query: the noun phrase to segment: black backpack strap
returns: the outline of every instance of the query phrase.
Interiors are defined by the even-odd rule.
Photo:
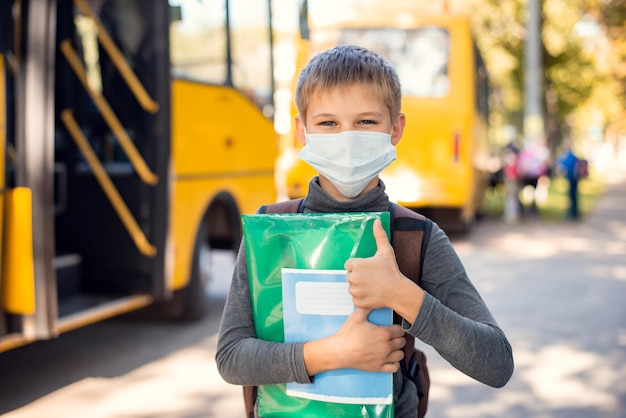
[[[427,246],[432,228],[432,221],[422,215],[394,203],[390,203],[391,242],[395,252],[397,261],[401,272],[419,285],[421,281],[423,265]]]
[[[391,229],[391,240],[400,272],[420,286],[425,255],[432,228],[432,221],[420,214],[391,202],[389,206]],[[406,343],[404,349],[405,358],[401,365],[402,373],[416,384],[419,401],[417,414],[418,418],[423,417],[427,409],[430,380],[425,356],[423,352],[415,348],[415,340],[412,335],[405,333]],[[394,323],[401,323],[401,317],[394,312]]]
[[[243,386],[244,405],[246,416],[245,414],[245,418],[255,418],[256,414],[256,405],[258,390],[258,386]]]
[[[281,213],[302,213],[304,209],[304,198],[299,198],[297,199],[289,200],[267,205],[264,205],[259,208],[258,213],[262,214]]]

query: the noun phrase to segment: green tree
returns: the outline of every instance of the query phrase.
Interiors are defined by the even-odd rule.
[[[613,127],[622,132],[626,132],[626,0],[583,0],[583,8],[599,27],[601,35],[606,39],[607,43],[601,62],[596,63],[605,71],[604,89],[598,96],[597,101],[604,105],[603,108],[605,115],[606,127],[610,136]],[[606,104],[611,102],[611,98],[616,99],[617,103],[612,106]],[[613,97],[606,97],[612,95]]]
[[[551,146],[554,150],[560,142],[562,134],[568,134],[571,128],[567,122],[570,115],[590,98],[593,91],[601,82],[601,75],[594,63],[592,52],[584,48],[585,39],[577,29],[577,24],[584,18],[584,13],[578,0],[551,0],[543,3],[543,23],[542,38],[544,46],[545,95],[546,123],[548,139]]]
[[[583,105],[605,81],[593,55],[594,51],[585,47],[587,39],[579,33],[578,26],[589,11],[581,2],[604,4],[604,0],[552,0],[542,2],[542,30],[545,100],[545,116],[548,138],[551,148],[555,148],[569,128],[569,116]],[[521,133],[523,118],[524,42],[526,38],[526,0],[473,0],[455,5],[460,12],[468,13],[471,17],[479,46],[483,52],[492,80],[497,92],[494,109],[497,124],[514,124]],[[613,0],[613,3],[624,3],[620,0]]]

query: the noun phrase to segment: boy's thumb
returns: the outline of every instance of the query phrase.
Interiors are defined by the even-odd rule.
[[[388,238],[387,234],[382,225],[382,221],[378,218],[374,220],[373,227],[373,232],[376,243],[377,248],[377,252],[384,249],[389,248],[391,245]]]
[[[368,320],[368,317],[372,310],[371,309],[367,309],[359,308],[357,307],[352,314],[353,319],[358,321],[363,322]]]

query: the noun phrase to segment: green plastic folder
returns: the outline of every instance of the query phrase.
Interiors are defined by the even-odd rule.
[[[389,212],[354,213],[310,214],[267,214],[243,215],[244,242],[248,266],[252,309],[258,338],[270,341],[285,342],[283,312],[283,292],[282,269],[317,270],[342,270],[346,260],[352,257],[372,257],[377,250],[373,232],[373,221],[379,217],[389,237]],[[320,400],[288,395],[286,384],[258,386],[258,413],[260,417],[329,417],[333,416],[389,418],[393,417],[393,402],[377,403],[346,403]],[[393,378],[388,374],[389,382]]]

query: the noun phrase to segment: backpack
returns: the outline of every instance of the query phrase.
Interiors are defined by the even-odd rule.
[[[395,252],[399,269],[405,275],[419,285],[425,252],[432,227],[432,221],[413,211],[393,203],[389,203],[389,208],[391,224],[391,242]],[[416,384],[419,402],[416,417],[421,418],[425,416],[427,408],[430,382],[425,353],[415,347],[414,337],[405,333],[406,343],[404,347],[404,360],[401,364],[402,373]],[[263,206],[259,209],[259,213],[302,213],[304,199],[300,198]],[[244,403],[247,418],[255,418],[255,406],[257,395],[257,386],[243,386]],[[398,315],[394,313],[394,323],[399,323],[401,319]]]
[[[575,173],[576,177],[580,179],[584,179],[588,177],[589,175],[588,160],[584,159],[577,159],[576,163],[575,164]]]

